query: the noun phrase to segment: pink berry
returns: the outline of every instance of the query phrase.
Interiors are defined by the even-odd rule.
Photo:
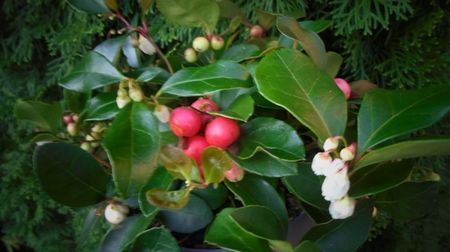
[[[73,123],[74,122],[72,118],[73,117],[69,115],[65,115],[63,118],[64,123],[66,124]]]
[[[335,82],[337,86],[341,89],[345,96],[346,100],[348,100],[350,98],[351,94],[351,88],[347,81],[343,79],[339,78],[335,78]]]
[[[218,105],[214,102],[208,98],[200,98],[191,104],[191,108],[192,107],[200,111],[204,112],[219,111],[220,109]]]
[[[207,124],[205,131],[205,136],[206,140],[209,144],[220,148],[225,149],[230,145],[234,143],[239,137],[240,133],[240,128],[236,121],[226,118],[222,117],[218,117],[213,120]]]
[[[172,111],[169,121],[169,125],[175,135],[180,136],[190,137],[196,135],[201,127],[201,118],[199,113],[193,109],[189,107],[178,107]]]
[[[251,27],[250,32],[250,36],[253,38],[259,38],[263,37],[264,33],[264,29],[260,26],[259,25],[255,25]]]
[[[224,173],[225,177],[231,182],[237,182],[243,179],[244,174],[244,170],[235,164],[233,162],[232,168]]]
[[[198,165],[202,164],[201,163],[201,155],[204,149],[208,147],[209,145],[203,136],[196,135],[198,136],[189,137],[186,144],[186,148],[184,149],[184,153],[188,156],[195,160]]]

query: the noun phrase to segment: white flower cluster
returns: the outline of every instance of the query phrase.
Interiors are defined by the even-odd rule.
[[[347,174],[348,168],[348,163],[346,162],[353,160],[356,150],[356,143],[353,143],[349,146],[341,149],[339,153],[339,157],[333,158],[331,153],[336,151],[339,145],[339,141],[344,138],[340,136],[327,138],[323,146],[324,152],[317,153],[313,159],[312,164],[312,169],[315,174],[326,176],[321,188],[322,194],[326,200],[331,202],[329,208],[329,212],[333,219],[344,219],[350,217],[353,213],[355,207],[356,201],[348,196],[347,193],[350,188],[350,182]]]

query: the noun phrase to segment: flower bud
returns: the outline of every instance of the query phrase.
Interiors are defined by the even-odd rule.
[[[100,133],[104,131],[105,129],[105,125],[102,123],[97,123],[91,128],[91,132]]]
[[[332,162],[332,159],[330,155],[326,152],[319,152],[314,156],[311,167],[313,171],[316,175],[324,175],[323,170],[328,168],[328,166],[330,166]]]
[[[198,58],[197,59],[197,54],[193,48],[187,48],[184,52],[184,57],[187,62],[192,63],[196,62]]]
[[[250,36],[253,38],[259,38],[263,37],[264,33],[264,29],[260,26],[259,25],[255,25],[251,27],[250,32]]]
[[[144,98],[143,92],[141,91],[139,87],[136,87],[132,86],[129,90],[129,96],[131,99],[132,100],[136,102],[141,102]]]
[[[156,51],[156,50],[152,44],[148,39],[141,35],[139,35],[139,41],[138,39],[139,45],[139,49],[146,54],[151,55],[153,55]]]
[[[118,224],[122,222],[126,217],[129,211],[129,209],[127,206],[119,204],[111,203],[106,207],[105,212],[105,216],[106,220],[112,224]]]
[[[349,217],[353,214],[356,203],[354,199],[347,196],[346,196],[341,199],[336,201],[331,202],[331,203],[329,207],[329,212],[332,218],[335,219],[344,219]]]
[[[154,114],[158,119],[160,121],[163,123],[165,123],[169,122],[170,118],[170,112],[168,107],[164,105],[159,105],[159,104],[155,107]]]
[[[66,128],[67,128],[67,131],[70,136],[75,136],[77,134],[77,130],[76,125],[75,123],[69,123]]]
[[[211,45],[212,49],[217,50],[218,50],[222,49],[224,45],[224,41],[222,37],[220,36],[213,36],[211,40]]]
[[[72,117],[73,122],[78,122],[79,118],[80,117],[76,114],[73,114]]]
[[[122,108],[126,106],[124,105],[126,105],[131,101],[130,97],[126,96],[128,97],[117,97],[116,99],[117,107]]]
[[[350,147],[345,147],[347,148],[343,148],[340,152],[340,156],[343,161],[350,161],[354,159],[354,153],[348,148]]]
[[[343,79],[339,78],[335,78],[335,82],[336,84],[339,88],[344,94],[347,101],[350,98],[351,94],[351,88],[347,81]]]
[[[350,187],[350,183],[349,179],[347,175],[347,168],[345,168],[340,171],[336,173],[330,175],[326,177],[323,183],[321,188],[322,190],[322,194],[327,201],[334,201],[340,199],[346,195]]]
[[[244,170],[235,164],[233,162],[233,165],[231,169],[226,171],[224,174],[228,181],[229,180],[231,182],[237,182],[243,179],[244,175]]]
[[[209,42],[205,37],[199,36],[200,37],[196,37],[193,41],[193,45],[192,43],[194,50],[196,50],[198,52],[204,52],[209,49]]]
[[[64,123],[67,124],[72,123],[74,122],[72,116],[70,115],[65,115],[63,118]]]
[[[92,151],[91,150],[91,144],[87,142],[83,142],[80,146],[80,148],[88,152]]]
[[[117,93],[117,97],[124,98],[128,97],[128,92],[123,88],[119,88],[121,89],[118,89]]]
[[[336,158],[331,163],[331,164],[324,168],[322,172],[323,172],[323,175],[327,176],[331,176],[337,173],[341,170],[347,167],[344,161],[340,159]]]
[[[329,151],[335,151],[339,144],[339,137],[330,137],[326,139],[323,145],[323,147],[324,151],[328,152]]]

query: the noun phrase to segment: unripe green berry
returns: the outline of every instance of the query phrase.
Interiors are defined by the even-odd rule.
[[[187,48],[184,53],[184,57],[187,62],[192,63],[196,62],[198,58],[197,59],[197,54],[193,48]]]
[[[224,41],[222,37],[220,36],[213,36],[211,40],[211,46],[214,50],[218,50],[222,49],[224,45]]]
[[[209,49],[209,42],[205,37],[199,36],[201,37],[196,37],[193,41],[193,48],[198,52],[204,52]]]

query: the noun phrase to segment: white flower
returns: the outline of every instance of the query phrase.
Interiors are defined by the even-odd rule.
[[[335,174],[346,167],[346,165],[344,161],[336,158],[324,169],[322,171],[324,176],[330,176]]]
[[[332,162],[332,159],[330,155],[326,152],[319,152],[314,156],[311,167],[312,167],[313,172],[317,175],[324,175],[323,171],[329,167],[327,166],[330,166]]]
[[[322,185],[322,194],[326,200],[330,201],[334,201],[339,199],[345,196],[347,193],[350,187],[350,183],[349,179],[347,175],[347,168],[345,168],[340,171],[336,173],[330,175],[326,177]]]
[[[323,147],[324,151],[328,152],[329,151],[333,151],[338,147],[339,143],[339,137],[330,137],[326,139],[323,145]]]
[[[129,209],[128,207],[124,205],[111,203],[107,206],[104,213],[107,220],[109,222],[112,224],[118,224],[120,223],[126,218],[129,211]]]
[[[151,55],[153,55],[156,51],[155,47],[153,45],[148,39],[141,35],[139,35],[139,49],[146,54]]]
[[[132,100],[127,96],[128,97],[117,97],[116,99],[116,103],[119,108],[122,108]]]
[[[156,105],[154,112],[154,114],[158,119],[160,121],[163,123],[165,123],[169,122],[170,116],[170,112],[168,107],[164,105],[158,105],[160,104]]]
[[[348,161],[353,160],[356,152],[356,143],[353,143],[347,147],[342,149],[340,152],[340,157],[343,159],[341,160]]]
[[[344,219],[349,217],[353,214],[356,202],[354,199],[347,196],[345,196],[345,197],[339,200],[331,202],[330,206],[329,207],[329,212],[332,218],[335,219]]]

